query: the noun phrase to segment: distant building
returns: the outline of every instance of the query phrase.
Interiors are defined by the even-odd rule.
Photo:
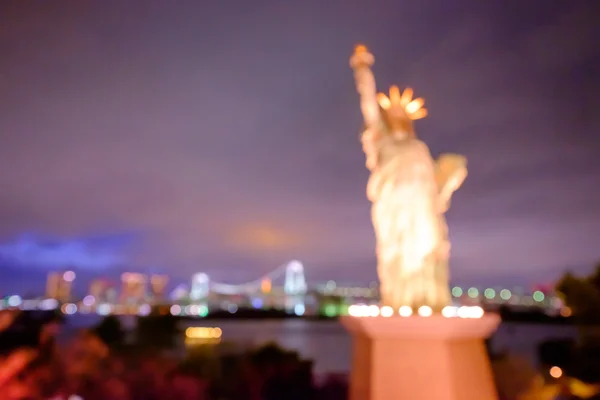
[[[122,286],[121,291],[121,302],[124,304],[140,304],[145,302],[147,298],[147,282],[148,280],[146,275],[138,273],[123,273],[121,277],[121,282]]]
[[[193,275],[192,279],[191,288],[189,295],[190,299],[194,301],[199,300],[205,299],[208,295],[210,290],[209,291],[210,281],[208,275],[204,273],[198,273]]]
[[[46,297],[58,300],[60,302],[69,302],[71,299],[71,291],[73,283],[76,277],[75,273],[72,271],[67,271],[63,273],[52,272],[48,275],[47,279],[46,290]]]
[[[161,275],[153,274],[150,278],[151,299],[154,303],[165,301],[165,293],[169,278],[167,275]]]
[[[93,280],[90,285],[89,289],[89,293],[94,299],[94,303],[105,303],[112,302],[116,299],[114,294],[115,292],[114,285],[115,284],[106,279],[99,278]]]
[[[59,291],[59,287],[61,279],[62,279],[60,274],[56,272],[50,272],[47,277],[46,290],[46,298],[57,299]]]

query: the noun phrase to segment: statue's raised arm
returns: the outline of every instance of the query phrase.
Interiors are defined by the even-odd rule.
[[[357,90],[360,95],[360,105],[367,131],[375,132],[382,128],[382,123],[379,105],[377,98],[377,93],[375,79],[370,67],[374,64],[374,56],[370,53],[366,47],[362,45],[356,46],[353,54],[350,59],[350,65],[354,71],[355,82]]]

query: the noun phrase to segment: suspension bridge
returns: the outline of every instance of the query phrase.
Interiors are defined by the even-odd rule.
[[[293,260],[282,265],[257,279],[247,282],[239,284],[230,284],[213,281],[206,273],[198,273],[193,276],[189,294],[191,299],[194,300],[205,298],[211,293],[226,295],[247,295],[264,291],[266,285],[270,288],[272,282],[284,278],[283,287],[284,293],[289,296],[298,296],[306,294],[307,288],[303,264],[299,261]]]

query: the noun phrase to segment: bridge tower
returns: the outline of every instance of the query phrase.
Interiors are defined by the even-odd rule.
[[[303,265],[298,261],[294,260],[289,263],[286,268],[284,286],[284,290],[287,295],[304,295],[307,291],[307,287],[305,278]]]
[[[209,293],[210,280],[207,274],[203,273],[198,273],[193,275],[190,293],[190,300],[195,301],[205,299]]]
[[[285,273],[284,290],[286,297],[285,303],[287,312],[293,312],[298,315],[303,315],[305,311],[305,296],[307,292],[307,286],[305,278],[303,265],[298,261],[294,260],[287,265]]]

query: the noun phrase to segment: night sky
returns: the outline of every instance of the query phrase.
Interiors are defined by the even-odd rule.
[[[451,266],[454,282],[462,284],[526,285],[554,280],[566,268],[584,272],[600,260],[600,56],[600,1],[433,0],[180,1],[38,1],[0,1],[0,293],[29,289],[42,292],[46,270],[73,267],[84,280],[95,275],[117,276],[123,270],[168,272],[175,281],[187,280],[193,272],[204,271],[216,280],[235,283],[256,278],[293,258],[303,261],[309,282],[331,279],[364,284],[375,278],[374,238],[365,188],[368,176],[359,139],[362,119],[348,59],[356,43],[365,42],[376,56],[375,73],[382,92],[391,84],[410,85],[426,102],[430,117],[416,123],[417,134],[430,145],[433,154],[458,151],[469,159],[470,176],[454,197],[448,219],[453,245]]]

